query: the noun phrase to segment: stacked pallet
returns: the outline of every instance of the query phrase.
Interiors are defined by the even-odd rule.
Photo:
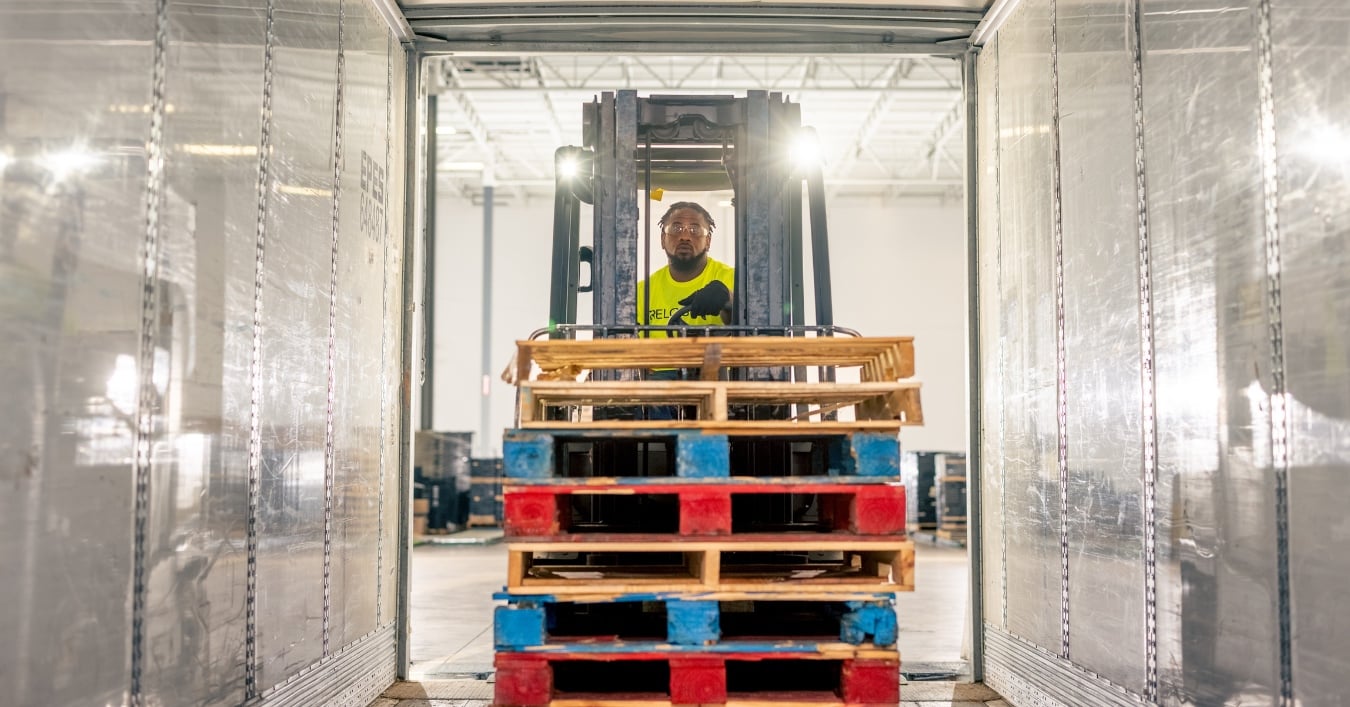
[[[509,556],[507,583],[495,616],[496,705],[526,707],[598,705],[895,705],[900,695],[894,592],[913,590],[913,545],[905,536],[905,488],[899,484],[898,428],[922,421],[910,339],[746,337],[520,342],[518,347],[519,425],[504,436],[504,525]],[[728,371],[792,366],[859,367],[859,383],[792,383],[725,380]],[[675,368],[696,368],[698,381],[575,381],[583,372]],[[682,419],[644,419],[643,410],[680,409]],[[774,419],[749,419],[772,407]],[[835,419],[851,408],[854,420]]]

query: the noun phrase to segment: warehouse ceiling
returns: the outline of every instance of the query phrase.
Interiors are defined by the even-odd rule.
[[[582,106],[607,90],[634,89],[640,94],[744,95],[748,89],[779,92],[802,106],[803,123],[817,129],[830,194],[891,198],[910,196],[960,196],[963,160],[960,58],[993,0],[929,0],[918,7],[882,2],[706,2],[680,5],[654,2],[447,3],[434,0],[405,0],[400,7],[428,57],[428,89],[438,95],[438,182],[442,191],[479,199],[486,174],[504,199],[552,199],[554,151],[560,146],[581,143]]]
[[[947,57],[842,55],[810,56],[585,56],[453,56],[432,61],[432,87],[439,96],[437,138],[440,189],[473,198],[480,193],[485,169],[505,198],[553,198],[553,153],[560,145],[581,144],[582,106],[603,91],[634,88],[640,94],[742,94],[751,89],[781,92],[802,106],[803,123],[816,129],[830,193],[884,197],[923,195],[959,196],[961,192],[963,103],[959,62]]]

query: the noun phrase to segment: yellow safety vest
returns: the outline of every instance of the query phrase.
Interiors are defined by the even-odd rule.
[[[667,324],[671,316],[681,308],[679,301],[701,289],[715,279],[721,281],[731,291],[734,287],[734,269],[709,257],[702,273],[688,282],[679,282],[673,279],[667,265],[651,275],[650,286],[652,307],[648,310],[650,321],[644,321],[643,313],[646,306],[644,282],[639,282],[637,286],[637,324],[658,326]],[[719,315],[698,317],[686,315],[683,320],[692,326],[717,326],[725,323]],[[649,332],[651,338],[665,337],[667,332]]]

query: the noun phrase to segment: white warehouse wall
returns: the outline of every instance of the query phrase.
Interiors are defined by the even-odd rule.
[[[916,375],[923,383],[924,426],[905,428],[901,434],[902,448],[917,451],[964,451],[967,445],[966,308],[965,211],[961,200],[904,200],[891,202],[843,200],[830,201],[828,210],[834,321],[868,335],[903,335],[915,337]]]
[[[917,372],[924,384],[925,425],[903,431],[902,444],[909,450],[953,451],[966,449],[965,317],[966,285],[964,207],[959,200],[838,200],[830,202],[829,223],[835,322],[869,335],[911,335],[916,337]],[[546,325],[550,271],[552,203],[546,200],[501,204],[494,208],[490,377],[491,415],[488,440],[479,439],[481,391],[483,208],[458,195],[443,195],[437,202],[436,224],[435,347],[433,379],[434,425],[439,430],[475,432],[474,456],[500,456],[502,430],[513,425],[515,391],[498,377],[512,356],[515,341]],[[703,199],[721,226],[714,238],[713,256],[730,262],[732,210]],[[578,307],[581,318],[589,317],[590,298],[583,294]],[[583,243],[589,234],[589,222],[583,213]]]

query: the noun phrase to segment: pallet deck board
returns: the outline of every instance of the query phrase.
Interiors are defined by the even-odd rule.
[[[580,340],[555,339],[517,341],[516,382],[530,380],[535,364],[539,366],[543,379],[574,376],[584,370],[676,367],[699,368],[715,365],[721,367],[861,366],[866,381],[897,380],[914,376],[913,337],[794,337],[754,336],[749,337],[683,337],[640,339],[633,338]]]
[[[903,535],[905,531],[905,487],[897,484],[749,484],[723,485],[667,483],[628,487],[580,484],[531,486],[513,485],[504,487],[504,525],[506,537],[547,536],[580,540],[587,538],[619,539],[630,533],[643,531],[624,526],[613,528],[619,517],[642,528],[656,528],[672,536],[733,536],[768,526],[782,526],[782,520],[758,518],[754,514],[763,510],[763,504],[739,506],[733,500],[756,496],[770,503],[776,498],[789,499],[811,495],[816,518],[809,524],[804,515],[784,538],[846,538],[858,535]],[[581,525],[574,525],[572,502],[579,496],[604,503],[604,511],[591,511],[593,517]],[[612,528],[600,533],[586,526],[609,523]]]
[[[599,444],[613,442],[661,443],[673,446],[675,455],[673,477],[681,479],[702,478],[726,479],[733,477],[732,445],[766,442],[785,443],[806,442],[822,446],[825,451],[824,468],[813,470],[812,476],[884,477],[894,479],[899,477],[900,450],[898,437],[893,429],[878,432],[853,430],[846,425],[869,423],[802,423],[778,428],[771,434],[760,434],[754,439],[719,433],[726,425],[743,422],[756,426],[755,421],[734,421],[711,428],[694,423],[647,421],[628,429],[596,429],[594,425],[572,429],[541,421],[539,429],[510,429],[503,436],[504,471],[510,479],[548,479],[568,475],[562,467],[564,459],[559,450],[566,444],[581,443]]]
[[[714,542],[657,537],[648,539],[575,542],[550,539],[524,539],[508,544],[508,571],[507,592],[513,595],[558,594],[640,593],[660,589],[695,592],[747,591],[791,595],[801,592],[838,593],[914,590],[914,544],[906,539],[858,537],[846,540],[786,539],[779,536],[735,536]],[[807,562],[730,562],[727,553],[758,553],[797,557],[810,552],[842,553],[843,559]],[[587,556],[586,564],[564,564],[560,559],[536,557],[543,554]],[[591,564],[592,556],[624,554],[627,563]],[[649,556],[653,559],[645,565],[633,561]],[[658,559],[678,555],[678,562]]]
[[[700,380],[696,381],[654,381],[581,382],[547,381],[523,381],[519,386],[518,415],[521,427],[545,421],[547,408],[563,406],[607,407],[643,405],[696,405],[698,422],[728,422],[728,406],[743,404],[800,404],[818,407],[812,414],[855,406],[857,420],[897,422],[901,425],[921,425],[923,421],[919,381],[901,381],[846,383],[829,382],[817,383]],[[800,419],[763,422],[802,424]],[[576,423],[593,426],[597,420]]]
[[[610,705],[657,703],[665,699],[674,704],[730,704],[741,698],[768,704],[898,704],[900,653],[890,650],[884,658],[841,658],[836,656],[770,652],[678,654],[663,653],[603,654],[498,652],[494,661],[498,676],[495,685],[495,704],[501,707],[558,707],[563,704]],[[584,678],[589,690],[576,690],[574,686]]]
[[[747,601],[696,600],[684,597],[653,600],[635,594],[593,601],[575,601],[565,597],[507,597],[508,605],[496,607],[494,617],[494,643],[497,650],[603,652],[695,651],[704,649],[719,652],[802,652],[845,651],[849,645],[865,651],[894,648],[899,635],[893,595],[856,601],[806,600],[779,597]]]
[[[907,424],[898,420],[817,421],[768,420],[736,420],[714,421],[684,420],[597,420],[584,423],[585,427],[594,430],[622,431],[661,430],[694,430],[709,434],[758,436],[844,434],[858,432],[894,433]],[[548,420],[521,422],[520,428],[530,430],[550,430],[559,428],[560,422]]]

